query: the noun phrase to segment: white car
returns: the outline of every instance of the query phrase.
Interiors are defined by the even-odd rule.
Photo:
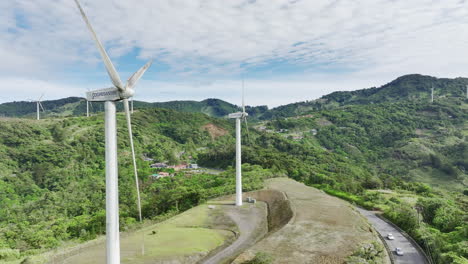
[[[396,248],[395,251],[396,255],[401,256],[405,255],[404,254],[402,249],[400,248]]]
[[[394,240],[395,239],[393,235],[394,234],[389,233],[387,236],[387,239],[390,240]]]

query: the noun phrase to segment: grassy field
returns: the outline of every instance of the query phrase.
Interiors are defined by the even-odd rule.
[[[133,263],[138,264],[155,263],[169,261],[172,263],[193,263],[197,261],[214,249],[234,239],[234,234],[230,229],[235,229],[235,224],[229,222],[229,220],[224,218],[222,213],[218,208],[212,209],[208,209],[208,204],[203,204],[165,221],[142,229],[137,231],[121,234],[121,263]],[[61,255],[62,251],[66,251],[67,249],[58,250],[30,258],[31,263],[57,263],[78,264],[105,263],[106,254],[105,245],[105,239],[102,237],[98,239],[79,246],[74,250],[74,255],[65,259]],[[8,264],[16,264],[21,262],[11,262]],[[54,258],[50,256],[57,252]],[[221,226],[220,230],[217,226]],[[144,256],[142,253],[144,248]]]

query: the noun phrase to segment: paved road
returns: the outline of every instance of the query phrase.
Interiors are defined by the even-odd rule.
[[[241,207],[236,207],[232,205],[226,206],[226,213],[238,226],[240,234],[236,241],[224,249],[213,256],[203,261],[204,264],[216,264],[223,263],[237,255],[252,245],[268,231],[266,217],[267,217],[266,210],[266,204],[261,205],[262,201],[255,205],[246,203]]]
[[[388,223],[376,216],[374,212],[365,210],[360,208],[357,208],[360,213],[365,216],[377,231],[384,237],[387,244],[391,250],[397,264],[426,264],[425,258],[409,240],[404,236],[398,230]],[[397,256],[393,250],[397,247],[402,248],[404,255],[402,256]],[[395,238],[394,240],[390,240],[386,239],[387,233],[391,233]]]

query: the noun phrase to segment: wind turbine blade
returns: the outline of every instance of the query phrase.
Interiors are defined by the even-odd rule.
[[[124,87],[116,70],[110,59],[103,46],[99,40],[88,19],[81,6],[78,1],[79,0],[75,0],[75,4],[76,3],[83,18],[87,26],[90,31],[95,42],[98,48],[104,62],[106,69],[111,80],[115,87],[119,89],[120,93],[124,91]]]
[[[129,88],[133,88],[136,84],[137,82],[151,65],[152,64],[152,60],[151,60],[148,62],[141,68],[136,72],[128,79],[126,87]]]
[[[39,100],[38,103],[43,112],[45,112],[45,111],[41,102]]]
[[[245,125],[246,126],[247,138],[249,142],[250,146],[252,142],[250,137],[248,123],[247,124],[247,119],[248,118],[244,117]]]
[[[142,220],[141,203],[138,176],[135,153],[134,147],[132,129],[131,122],[131,118],[128,99],[124,99],[123,101],[125,113],[127,124],[128,130],[131,149],[133,165],[134,169],[135,180],[137,193],[137,202],[139,214],[139,219],[141,224]]]
[[[245,109],[244,96],[244,79],[242,79],[242,112],[245,113]]]
[[[44,94],[45,93],[43,93],[38,100],[39,101],[41,101],[42,97],[43,99]]]

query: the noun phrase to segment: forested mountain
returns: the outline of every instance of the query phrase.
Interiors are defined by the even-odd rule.
[[[198,113],[202,113],[212,117],[224,117],[233,112],[240,111],[240,107],[229,103],[219,99],[208,99],[201,101],[175,101],[150,103],[141,101],[134,101],[134,109],[161,108],[176,110],[183,112]],[[84,98],[76,97],[70,97],[57,100],[46,100],[42,102],[45,111],[41,111],[41,116],[46,117],[58,117],[81,116],[86,115],[86,102]],[[19,102],[12,102],[0,104],[0,117],[19,117],[32,118],[36,117],[36,102],[31,102],[21,101]],[[91,102],[89,110],[91,114],[99,113],[104,111],[104,104],[101,102]],[[253,114],[266,112],[269,109],[265,106],[259,106],[257,107],[247,107],[248,111]],[[117,111],[123,111],[123,107],[122,103],[117,103]]]
[[[443,78],[439,78],[416,74],[402,76],[391,82],[378,88],[375,87],[353,91],[341,91],[332,93],[315,100],[294,103],[274,108],[257,117],[263,120],[279,117],[287,117],[306,114],[309,112],[325,109],[332,109],[343,105],[360,104],[371,104],[389,102],[430,100],[431,96],[431,88],[434,87],[434,99],[454,97],[459,98],[466,98],[466,87],[468,84],[468,78],[457,78],[453,79]]]
[[[410,233],[432,257],[436,263],[463,263],[468,257],[468,175],[468,100],[461,96],[459,86],[464,85],[465,79],[453,80],[411,75],[382,87],[354,92],[345,92],[346,96],[328,95],[316,102],[298,103],[258,113],[257,117],[270,115],[266,121],[253,122],[248,134],[243,132],[244,190],[260,188],[264,178],[285,175],[365,207],[383,210],[387,217]],[[90,117],[49,118],[38,121],[14,118],[0,118],[0,261],[3,255],[11,257],[21,254],[25,255],[56,247],[66,241],[91,239],[105,230],[104,126],[102,112]],[[199,112],[209,113],[221,116],[237,107],[215,99],[199,102],[172,102],[165,106],[176,110],[156,108],[141,102],[140,111],[134,112],[133,121],[145,220],[149,220],[190,208],[208,198],[234,192],[234,125],[232,120],[210,117]],[[122,229],[135,226],[137,216],[133,178],[124,115],[118,114],[120,206]],[[153,162],[165,162],[169,164],[196,163],[202,166],[226,170],[218,175],[178,173],[172,178],[155,179],[152,175],[160,170],[148,167]],[[413,80],[420,79],[445,83],[445,93],[438,93],[434,103],[430,103],[424,89],[432,82],[421,85]],[[84,102],[77,98],[57,105],[63,108]],[[419,224],[415,207],[420,208],[423,222]],[[410,90],[413,96],[400,96],[404,91],[398,89]]]
[[[105,186],[104,131],[103,114],[91,117],[75,117],[35,121],[5,118],[0,121],[0,261],[23,254],[32,254],[38,250],[56,247],[66,240],[90,240],[105,231]],[[182,171],[172,178],[155,179],[152,175],[159,171],[149,167],[152,162],[165,162],[170,165],[196,162],[206,149],[212,147],[215,142],[222,141],[233,150],[234,140],[231,134],[232,124],[224,120],[211,118],[203,114],[185,113],[162,109],[148,109],[134,114],[133,118],[135,141],[143,203],[143,213],[146,220],[185,210],[208,198],[234,192],[234,180],[231,170],[215,175],[197,174],[186,177]],[[122,231],[136,223],[136,199],[124,114],[118,114],[118,126],[120,215]],[[273,174],[258,167],[246,166],[245,181],[246,190],[262,187],[262,178]]]
[[[57,100],[46,100],[41,103],[46,111],[45,115],[56,116],[69,116],[75,114],[76,108],[83,108],[85,113],[86,109],[86,105],[82,103],[83,98],[75,97],[66,98]],[[20,102],[11,102],[0,104],[0,116],[7,117],[35,117],[37,109],[36,102],[18,101]],[[40,114],[43,114],[42,109]]]
[[[323,109],[329,109],[344,105],[355,104],[368,104],[414,100],[430,100],[432,87],[434,87],[434,98],[461,97],[466,98],[466,87],[468,83],[468,78],[457,78],[453,79],[439,78],[415,74],[400,77],[389,83],[378,88],[375,87],[353,91],[335,92],[324,96],[320,99],[289,104],[270,109],[266,106],[246,107],[247,111],[252,119],[259,120],[267,120],[278,117],[289,117]],[[240,107],[218,99],[208,99],[201,101],[175,101],[150,103],[141,101],[135,101],[134,109],[159,108],[165,108],[184,112],[203,113],[213,117],[224,117],[230,113],[239,111]],[[42,103],[46,111],[42,114],[46,117],[83,116],[86,112],[86,103],[84,98],[73,97],[63,99],[46,101]],[[36,102],[13,102],[0,104],[0,116],[13,117],[35,117],[36,111]],[[103,103],[91,103],[90,113],[103,112]],[[117,105],[119,111],[123,109],[122,103]]]
[[[348,104],[352,103],[363,104],[373,103],[392,102],[406,100],[416,100],[423,99],[430,100],[431,96],[431,89],[434,88],[434,98],[457,97],[466,97],[466,88],[468,84],[468,78],[457,78],[453,79],[443,78],[438,78],[416,74],[401,76],[393,81],[378,88],[373,87],[373,88],[358,90],[349,92],[335,92],[323,97],[322,98],[328,101],[335,102],[342,104]]]

